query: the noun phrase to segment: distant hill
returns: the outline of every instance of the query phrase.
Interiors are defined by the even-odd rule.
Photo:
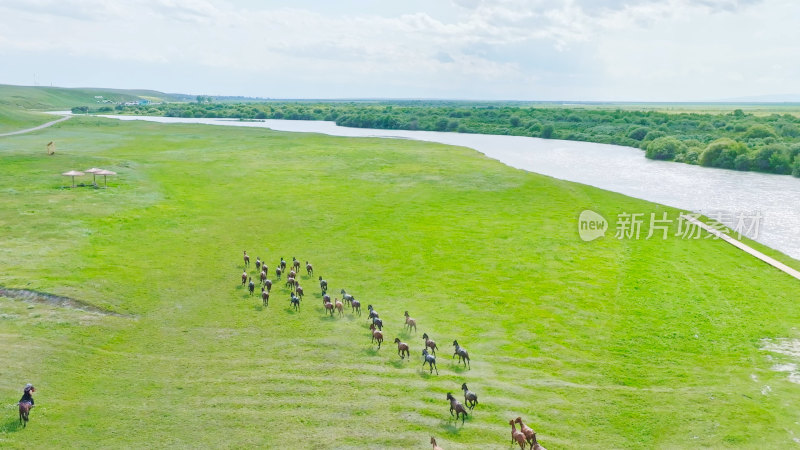
[[[751,96],[732,98],[720,100],[720,102],[737,103],[800,103],[800,94],[775,94],[773,95],[769,95]]]
[[[0,105],[23,110],[40,110],[69,109],[76,106],[95,106],[106,100],[114,103],[146,100],[158,102],[185,101],[189,97],[149,90],[135,90],[92,88],[72,88],[28,86],[0,85]]]

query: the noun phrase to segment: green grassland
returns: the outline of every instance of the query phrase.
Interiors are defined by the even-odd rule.
[[[581,210],[591,209],[611,218],[622,211],[647,213],[676,210],[597,189],[509,168],[470,149],[403,140],[341,138],[253,129],[115,121],[79,116],[42,131],[0,139],[0,262],[0,285],[69,296],[124,315],[119,317],[0,298],[0,448],[123,447],[427,448],[432,434],[444,448],[509,448],[509,419],[522,415],[546,448],[786,448],[800,432],[800,386],[790,382],[761,348],[763,338],[799,338],[798,281],[718,240],[579,240],[576,221]],[[276,282],[268,309],[238,285],[244,249],[274,266],[280,257],[311,261],[337,295],[341,287],[381,312],[387,340],[379,351],[370,342],[366,316],[325,317],[314,278],[300,277],[307,294],[298,313],[290,309],[287,290]],[[98,166],[119,172],[107,189],[64,189],[63,170]],[[463,426],[450,420],[445,393],[458,393],[462,381],[478,394],[480,403]],[[15,404],[26,381],[37,385],[36,404],[26,430],[18,427]],[[421,370],[422,332],[439,342],[439,377]],[[469,349],[473,367],[467,371],[450,359],[453,338]],[[391,341],[397,336],[411,344],[411,361],[400,361]],[[418,333],[402,331],[405,309],[419,322]],[[42,146],[55,139],[59,153],[48,158]]]
[[[105,99],[115,102],[137,101],[143,99],[154,101],[162,101],[175,100],[175,96],[155,91],[143,90],[131,90],[92,88],[71,88],[4,85],[0,83],[0,133],[8,132],[33,127],[50,121],[54,119],[53,115],[42,114],[41,111],[68,110],[77,106],[89,106],[96,107],[101,106],[95,96],[101,96]]]

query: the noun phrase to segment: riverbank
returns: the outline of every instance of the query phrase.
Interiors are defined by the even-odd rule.
[[[800,204],[800,181],[791,177],[751,172],[741,172],[672,163],[645,159],[639,150],[623,146],[523,137],[416,131],[368,129],[341,127],[332,122],[279,120],[241,121],[234,119],[179,118],[149,116],[106,115],[102,117],[124,120],[144,120],[162,123],[188,123],[226,126],[266,128],[281,131],[320,133],[334,136],[399,138],[441,143],[472,148],[509,166],[562,179],[581,183],[642,199],[718,218],[720,222],[731,228],[739,228],[739,218],[760,216],[758,226],[744,235],[795,258],[800,258],[800,216],[795,205]],[[640,211],[649,218],[650,211]]]

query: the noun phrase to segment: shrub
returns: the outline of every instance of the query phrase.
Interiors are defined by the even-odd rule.
[[[753,125],[745,132],[744,137],[747,139],[762,138],[775,137],[776,135],[772,128],[764,125]]]
[[[547,139],[548,139],[552,137],[554,132],[554,128],[552,124],[548,124],[543,127],[542,126],[541,137]]]
[[[645,127],[639,127],[630,132],[628,135],[629,138],[634,139],[638,141],[642,141],[648,133],[649,129]]]
[[[740,154],[735,158],[734,163],[734,170],[747,171],[750,169],[751,163],[749,156],[745,154]]]
[[[714,141],[709,144],[700,156],[699,163],[703,166],[727,168],[731,169],[734,168],[734,161],[738,155],[746,153],[746,147],[741,143],[728,138],[722,138]]]
[[[680,141],[671,137],[659,137],[648,144],[646,150],[646,157],[651,159],[662,160],[673,160],[678,153],[682,153],[686,151],[686,145]]]

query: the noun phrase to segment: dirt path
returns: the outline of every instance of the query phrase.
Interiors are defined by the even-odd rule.
[[[20,130],[12,132],[4,133],[0,133],[0,137],[15,135],[31,132],[45,128],[49,127],[57,123],[70,119],[73,116],[63,116],[61,118],[32,128]]]
[[[732,245],[740,249],[773,266],[795,278],[800,280],[800,272],[764,254],[741,242],[692,217],[681,215],[685,220],[702,228],[712,234],[722,239]]]

